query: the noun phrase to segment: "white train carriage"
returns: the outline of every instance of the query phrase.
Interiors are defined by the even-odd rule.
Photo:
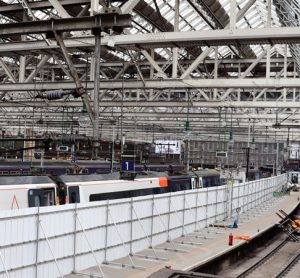
[[[31,207],[46,206],[51,206],[56,204],[56,185],[49,177],[45,176],[0,176],[0,210],[7,210],[23,208]]]
[[[68,175],[60,176],[60,180],[64,187],[64,192],[67,197],[67,202],[72,203],[84,203],[92,201],[98,201],[102,200],[127,198],[161,193],[165,192],[168,185],[167,177],[162,176],[164,174],[160,173],[161,176],[137,176],[134,180],[125,180],[120,179],[118,174],[98,175]]]

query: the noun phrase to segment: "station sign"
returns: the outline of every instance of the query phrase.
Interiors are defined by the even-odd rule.
[[[132,161],[128,161],[122,160],[121,163],[121,170],[124,171],[134,171],[134,162]]]

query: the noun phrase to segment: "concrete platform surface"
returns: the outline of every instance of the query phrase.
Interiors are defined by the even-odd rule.
[[[216,257],[225,253],[234,248],[245,243],[243,240],[234,240],[233,246],[228,246],[228,240],[229,234],[250,236],[252,238],[259,235],[263,231],[268,229],[278,223],[280,219],[275,213],[281,208],[288,213],[292,212],[299,204],[300,192],[291,192],[291,195],[287,195],[282,197],[274,197],[268,202],[245,213],[240,215],[239,223],[239,227],[235,229],[225,228],[221,228],[221,223],[219,228],[213,227],[205,228],[198,232],[195,232],[180,238],[176,239],[170,243],[164,243],[154,248],[159,257],[167,258],[167,261],[159,260],[161,261],[146,259],[135,256],[132,257],[134,264],[144,267],[144,269],[134,269],[111,265],[101,265],[104,274],[106,278],[144,278],[148,277],[153,273],[167,266],[177,270],[188,271]],[[87,274],[94,274],[94,277],[101,277],[98,267],[94,267],[81,271]],[[129,257],[113,261],[122,264],[131,264]],[[153,256],[153,250],[148,249],[138,253],[140,254]],[[175,248],[183,252],[176,252],[168,250],[164,250],[164,248]],[[70,278],[79,277],[75,273],[63,277]],[[184,244],[180,243],[184,240]]]

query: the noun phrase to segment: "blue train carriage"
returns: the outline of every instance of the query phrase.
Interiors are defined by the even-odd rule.
[[[24,208],[32,207],[47,206],[52,206],[57,204],[57,197],[56,185],[49,177],[45,176],[0,176],[0,210],[8,210]]]
[[[220,175],[220,171],[213,169],[202,169],[200,170],[194,170],[189,172],[189,174],[191,177],[191,187],[194,188],[202,188],[220,186],[221,184]]]
[[[173,174],[169,174],[168,180],[168,184],[169,192],[173,192],[193,189],[210,187],[219,186],[221,185],[220,176],[220,172],[216,170],[212,169],[205,169],[203,170],[198,170],[190,171],[186,174],[179,175],[177,174],[171,175]]]

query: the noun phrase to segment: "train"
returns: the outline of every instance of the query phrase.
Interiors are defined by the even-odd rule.
[[[220,186],[220,173],[215,170],[202,170],[198,171],[192,171],[182,175],[172,175],[162,172],[142,171],[144,172],[133,172],[131,176],[123,176],[118,173],[104,174],[78,175],[60,175],[55,177],[47,176],[6,176],[0,176],[0,210],[7,210],[31,207],[36,207],[60,205],[71,203],[84,203],[105,200],[119,199],[181,191],[207,187]]]
[[[45,161],[42,166],[40,162],[0,162],[0,176],[15,175],[48,175],[81,174],[106,174],[112,172],[121,171],[119,163],[112,164],[108,162],[102,161],[79,161],[75,163],[71,163],[70,161]],[[155,171],[167,171],[171,170],[175,172],[180,172],[184,170],[184,165],[180,164],[161,164],[135,164],[135,170],[139,172],[144,170]]]

